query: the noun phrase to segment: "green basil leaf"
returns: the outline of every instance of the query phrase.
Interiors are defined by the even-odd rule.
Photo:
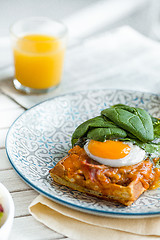
[[[117,125],[123,129],[129,132],[135,136],[140,140],[143,142],[148,142],[153,140],[154,139],[154,135],[153,128],[152,120],[149,114],[143,109],[131,107],[121,104],[117,104],[119,105],[113,105],[115,106],[106,109],[101,112],[102,115],[105,116],[115,123]]]

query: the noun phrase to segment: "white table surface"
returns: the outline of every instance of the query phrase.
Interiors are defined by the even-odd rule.
[[[20,114],[24,112],[24,109],[8,97],[1,93],[0,94],[0,152],[0,180],[7,188],[10,192],[13,198],[15,206],[15,216],[11,233],[9,240],[38,240],[65,239],[69,239],[62,235],[51,230],[42,224],[38,222],[29,214],[28,207],[32,200],[39,194],[32,189],[26,184],[24,183],[18,175],[13,169],[7,157],[5,147],[5,140],[7,132],[9,128],[12,123]]]

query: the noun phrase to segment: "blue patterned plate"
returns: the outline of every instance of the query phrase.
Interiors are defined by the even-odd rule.
[[[99,215],[118,217],[134,217],[138,218],[143,217],[152,217],[160,214],[160,189],[146,191],[132,206],[126,207],[119,204],[110,202],[93,197],[54,183],[49,175],[49,171],[60,159],[66,155],[71,146],[70,142],[72,133],[77,126],[84,121],[92,117],[99,115],[101,110],[114,104],[121,103],[141,107],[149,111],[153,116],[160,116],[160,96],[153,94],[129,91],[115,90],[93,90],[91,91],[86,91],[59,96],[44,102],[26,111],[13,123],[8,133],[6,141],[6,148],[8,157],[13,167],[23,180],[40,193],[56,202],[81,211]]]

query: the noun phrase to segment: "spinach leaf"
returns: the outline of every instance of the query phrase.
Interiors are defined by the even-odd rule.
[[[127,134],[124,130],[117,127],[113,127],[111,128],[94,128],[89,131],[87,135],[88,140],[89,139],[93,139],[94,140],[103,142],[104,141],[107,139],[112,139],[123,138],[127,136]]]
[[[145,143],[141,145],[143,146],[142,147],[147,153],[151,154],[155,154],[156,156],[156,153],[159,157],[160,151],[160,145],[152,143]]]
[[[152,117],[153,126],[154,134],[155,139],[156,138],[160,138],[160,120],[155,118],[154,117],[154,122]]]
[[[126,137],[127,138],[120,139],[118,140],[125,142],[129,141],[138,146],[147,152],[147,153],[153,155],[151,154],[157,155],[155,154],[159,155],[160,153],[160,145],[152,142],[146,143],[142,142],[139,140],[134,138],[134,139]]]
[[[144,109],[136,108],[121,104],[118,104],[106,109],[101,112],[102,116],[105,116],[115,123],[117,125],[123,129],[129,132],[135,136],[137,138],[143,142],[148,142],[153,140],[154,138],[153,126],[151,117],[150,116]]]
[[[121,131],[122,134],[122,137],[124,137],[127,135],[124,130],[115,125],[114,123],[104,117],[100,116],[97,116],[97,117],[90,119],[86,121],[77,127],[72,136],[72,146],[77,142],[79,138],[86,137],[86,136],[89,137],[89,135],[87,135],[89,131],[98,128],[102,128],[102,130],[97,130],[98,135],[99,137],[91,133],[91,138],[95,140],[98,138],[103,140],[104,136],[109,136],[111,137],[110,131],[114,133],[114,137],[117,130],[118,134],[117,132],[117,136],[119,136]],[[107,130],[108,132],[108,134],[107,135],[106,129],[107,128],[111,130]],[[113,127],[116,130],[112,131]],[[102,137],[100,137],[100,134],[102,134]],[[103,132],[104,130],[104,134]]]
[[[159,119],[155,117],[151,116],[152,121],[153,125],[159,122],[160,120],[160,119]]]
[[[157,168],[160,168],[160,159],[158,159],[158,160],[155,165],[156,165]]]

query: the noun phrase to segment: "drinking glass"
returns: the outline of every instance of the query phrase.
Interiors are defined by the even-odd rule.
[[[16,89],[22,91],[26,93],[44,93],[57,87],[60,83],[62,75],[63,65],[66,46],[67,29],[63,23],[56,21],[43,17],[35,17],[21,20],[12,25],[10,31],[11,35],[13,52],[15,72],[15,77],[13,83]]]

